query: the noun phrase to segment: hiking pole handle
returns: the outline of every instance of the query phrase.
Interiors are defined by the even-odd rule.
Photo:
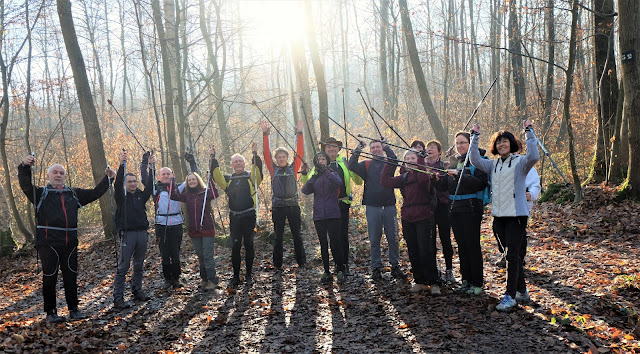
[[[203,220],[204,216],[205,208],[207,202],[207,198],[209,182],[209,171],[207,171],[206,175],[206,179],[205,183],[206,183],[205,187],[205,191],[203,200],[203,204],[202,209],[200,221],[200,228],[202,229],[203,224]]]

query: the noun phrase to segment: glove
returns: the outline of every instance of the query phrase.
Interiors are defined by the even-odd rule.
[[[188,152],[185,152],[184,156],[185,160],[191,164],[191,163],[195,163],[195,159],[194,155]]]
[[[142,157],[142,164],[148,164],[149,156],[150,158],[151,153],[152,152],[148,151],[144,153]]]
[[[423,151],[419,151],[418,154],[421,157],[426,159],[428,156],[428,154],[426,150],[421,150]]]

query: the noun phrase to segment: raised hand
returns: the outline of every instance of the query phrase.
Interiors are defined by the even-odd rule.
[[[526,129],[533,129],[533,123],[528,119],[527,119],[523,121],[523,127]]]
[[[110,168],[106,168],[105,170],[105,174],[110,178],[112,179],[116,177],[116,172],[112,169]]]
[[[263,133],[264,135],[268,135],[270,132],[270,125],[265,121],[261,121],[260,125]]]
[[[212,144],[211,146],[210,144],[209,150],[209,154],[211,158],[215,158],[216,152],[215,146]]]
[[[253,154],[257,154],[258,150],[258,146],[256,142],[252,142],[251,145],[251,150]]]
[[[119,154],[119,158],[120,164],[122,164],[128,160],[128,154],[127,150],[123,149]]]
[[[301,120],[299,120],[296,125],[296,133],[301,134],[303,133],[304,122]]]
[[[476,122],[473,127],[471,129],[471,134],[480,134],[480,127]]]
[[[31,165],[35,164],[35,156],[31,155],[27,155],[23,160],[23,165],[27,166],[31,166]]]

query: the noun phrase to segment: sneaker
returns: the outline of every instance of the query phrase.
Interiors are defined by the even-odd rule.
[[[218,283],[210,281],[208,281],[206,286],[202,289],[210,291],[218,289]]]
[[[431,295],[436,296],[440,296],[441,294],[441,290],[439,286],[440,285],[434,284],[432,286],[431,284],[430,291]]]
[[[116,299],[115,298],[113,308],[117,310],[121,310],[131,308],[132,306],[133,305],[129,302],[125,302],[124,299],[120,298]]]
[[[234,288],[238,286],[240,282],[240,280],[238,276],[234,276],[230,281],[228,284],[229,289],[230,288]]]
[[[374,281],[378,281],[382,280],[382,276],[381,273],[380,268],[373,268],[372,274],[372,278]]]
[[[343,272],[344,271],[338,271],[337,276],[337,281],[340,285],[341,284],[345,283],[345,276]]]
[[[391,274],[394,278],[403,280],[406,279],[406,276],[402,271],[398,265],[396,265],[391,267]]]
[[[414,293],[412,294],[418,293],[422,291],[426,291],[428,288],[429,287],[423,284],[421,284],[416,283],[407,291],[410,293]]]
[[[528,288],[524,293],[518,292],[516,292],[515,300],[518,302],[527,302],[531,300],[530,298]]]
[[[484,293],[484,289],[482,287],[470,286],[466,292],[467,294],[472,295],[480,295]]]
[[[133,298],[138,301],[146,301],[150,300],[150,296],[143,291],[137,291],[132,293],[133,297]]]
[[[445,273],[444,281],[447,283],[451,284],[455,284],[456,282],[456,280],[454,276],[453,271],[452,269],[447,269]]]
[[[63,317],[57,315],[57,311],[56,310],[52,310],[48,312],[45,318],[45,320],[49,323],[60,323],[65,322],[66,319]]]
[[[76,309],[72,309],[69,311],[69,315],[70,319],[75,320],[82,320],[87,318],[87,316],[82,313],[79,309],[75,308]]]
[[[468,280],[462,280],[462,282],[460,286],[455,289],[454,290],[455,293],[460,294],[467,293],[470,287],[470,284],[466,281]]]
[[[325,272],[321,277],[321,282],[325,284],[328,284],[332,282],[333,278],[331,274],[332,273]]]
[[[496,267],[501,268],[506,268],[506,256],[502,255],[501,256],[501,257],[495,264]]]
[[[496,310],[505,312],[510,310],[517,306],[517,302],[508,294],[505,294],[503,298],[500,303],[496,306]]]

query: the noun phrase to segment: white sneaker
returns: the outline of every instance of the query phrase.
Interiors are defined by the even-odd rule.
[[[434,284],[432,286],[431,284],[430,291],[431,295],[436,296],[440,296],[441,294],[441,290],[439,286],[440,285]]]
[[[421,284],[416,283],[407,291],[410,293],[418,293],[422,291],[424,291],[428,289],[428,286]]]
[[[517,303],[509,294],[505,294],[503,298],[500,303],[496,306],[496,310],[505,312],[510,310],[516,307]]]
[[[516,293],[515,300],[518,302],[527,302],[531,300],[530,297],[528,289],[523,293],[517,292]]]

